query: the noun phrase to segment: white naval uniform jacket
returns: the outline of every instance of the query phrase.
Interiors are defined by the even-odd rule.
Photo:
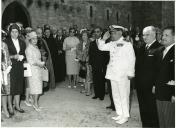
[[[116,41],[112,41],[106,44],[104,40],[99,39],[97,44],[99,49],[99,50],[104,51],[110,51],[110,59],[109,63],[107,67],[106,76],[105,76],[106,78],[111,80],[118,81],[122,80],[127,79],[128,76],[134,76],[135,68],[135,55],[133,47],[131,43],[124,40],[122,36],[120,39]]]

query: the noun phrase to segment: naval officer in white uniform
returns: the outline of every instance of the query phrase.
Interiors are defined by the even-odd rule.
[[[112,25],[109,27],[111,31],[107,31],[104,35],[102,39],[99,39],[97,43],[99,50],[104,51],[110,51],[110,59],[109,63],[107,67],[106,75],[105,77],[111,81],[113,98],[116,110],[117,116],[113,117],[111,118],[117,121],[116,122],[116,123],[121,124],[127,122],[129,117],[130,117],[129,112],[129,104],[130,84],[130,79],[134,77],[135,59],[135,55],[133,47],[131,43],[124,40],[123,35],[122,37],[123,29],[124,29],[122,26]],[[112,41],[108,43],[105,44],[105,41],[111,36]]]

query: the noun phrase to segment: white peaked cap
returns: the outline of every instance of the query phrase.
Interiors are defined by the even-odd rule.
[[[122,29],[122,30],[126,29],[122,26],[114,25],[110,25],[109,28],[111,30],[118,29]]]

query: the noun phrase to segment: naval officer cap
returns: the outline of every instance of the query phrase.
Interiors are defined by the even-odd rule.
[[[109,28],[110,31],[122,31],[123,32],[125,28],[121,26],[115,25],[110,25]]]

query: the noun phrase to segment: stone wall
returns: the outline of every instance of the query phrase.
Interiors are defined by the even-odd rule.
[[[31,6],[27,6],[27,0],[17,0],[20,3],[24,6],[29,13],[31,19],[32,27],[37,27],[35,26],[46,24],[46,23],[50,24],[55,27],[62,27],[64,26],[68,28],[70,26],[74,24],[77,24],[79,28],[80,27],[88,26],[91,24],[96,24],[100,26],[104,26],[112,24],[117,24],[117,15],[116,15],[118,12],[118,24],[126,26],[128,26],[131,21],[131,2],[120,2],[122,1],[116,2],[110,2],[106,1],[102,2],[97,1],[85,1],[81,0],[77,1],[73,0],[65,0],[63,4],[60,0],[50,0],[49,2],[49,6],[47,9],[46,4],[47,0],[40,0],[42,4],[39,8],[38,4],[38,0],[29,0],[32,1]],[[7,5],[16,0],[3,0],[5,1],[3,2],[2,3],[2,14]],[[90,17],[90,6],[92,6],[92,17]],[[109,19],[107,19],[107,9],[109,13]],[[57,4],[57,10],[55,7],[54,9],[55,1]]]
[[[175,2],[173,1],[163,1],[162,4],[162,26],[164,27],[168,25],[175,25]]]
[[[140,26],[140,28],[144,28],[145,26],[152,25],[162,28],[168,25],[174,25],[175,23],[175,6],[174,1],[145,1],[141,2],[137,1],[132,3],[132,9],[133,25],[136,26]]]
[[[32,28],[40,25],[49,24],[53,26],[58,28],[63,27],[68,27],[74,24],[77,24],[79,28],[80,28],[94,24],[101,26],[107,26],[111,24],[115,24],[122,25],[129,28],[130,24],[138,26],[142,28],[148,25],[153,25],[161,27],[170,24],[174,25],[174,2],[168,2],[154,1],[156,2],[148,1],[133,2],[131,1],[114,1],[86,0],[2,0],[2,14],[7,6],[12,2],[16,1],[23,6],[23,10],[29,13],[26,13],[31,21]],[[90,8],[92,8],[92,16],[90,16]],[[107,17],[107,13],[109,13],[108,15]],[[48,9],[47,7],[48,4]]]

